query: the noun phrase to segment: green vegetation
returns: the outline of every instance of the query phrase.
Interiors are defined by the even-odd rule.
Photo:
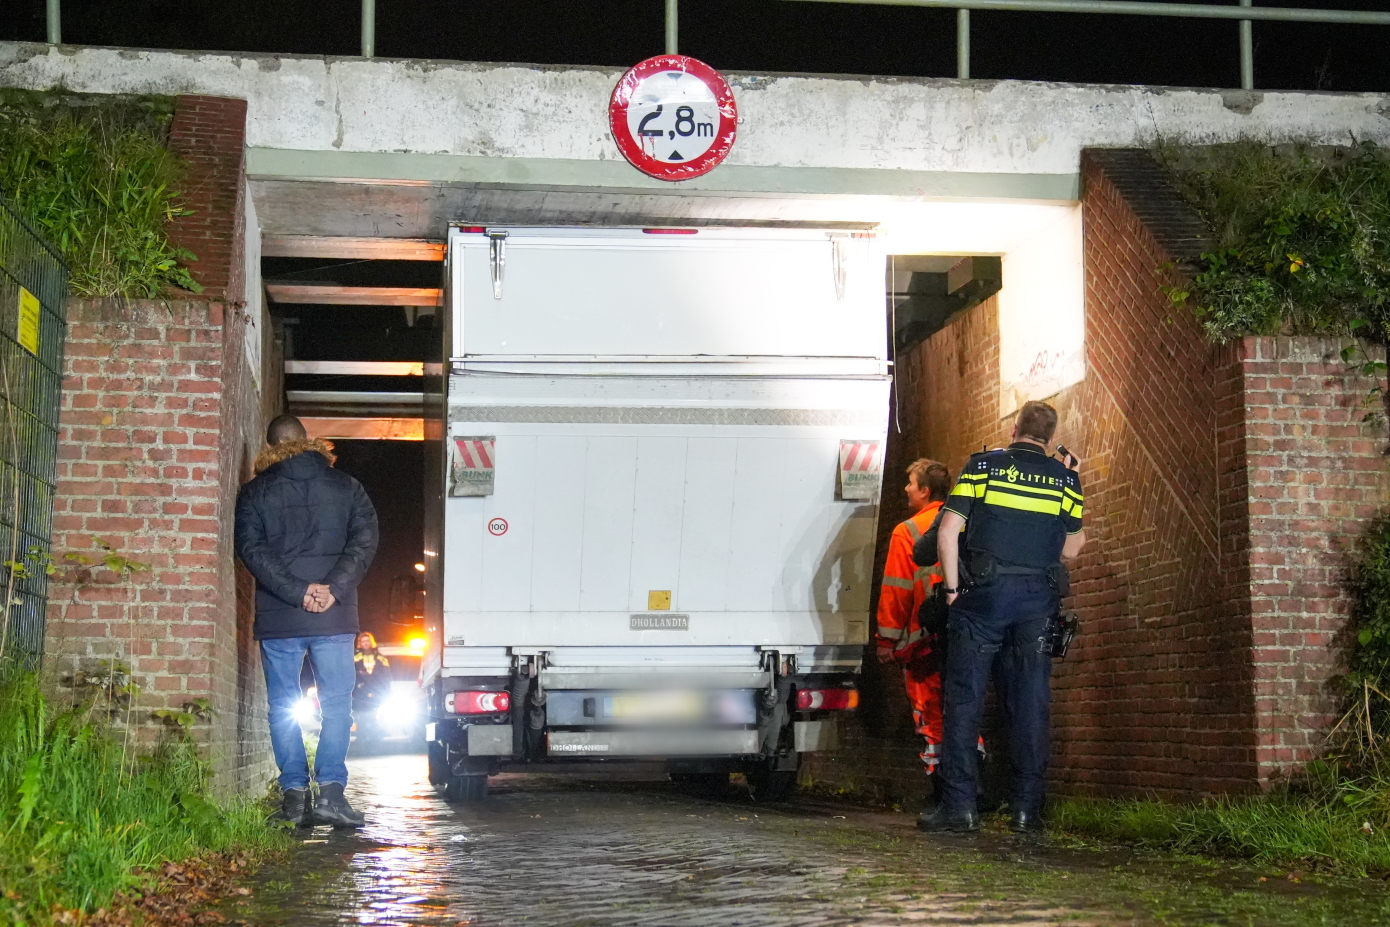
[[[195,256],[170,244],[165,225],[173,217],[190,214],[181,207],[178,191],[184,166],[165,146],[170,105],[164,98],[118,98],[97,104],[89,97],[4,90],[0,95],[0,191],[58,247],[71,269],[71,293],[85,297],[156,297],[171,287],[200,291],[185,267]]]
[[[1191,306],[1216,342],[1251,334],[1355,334],[1381,346],[1390,341],[1390,157],[1370,143],[1355,148],[1321,149],[1240,144],[1196,148],[1162,148],[1156,154],[1175,179],[1182,195],[1206,220],[1214,248],[1200,257],[1190,286],[1169,288],[1168,294],[1176,304]]]
[[[1282,791],[1272,795],[1216,799],[1197,804],[1183,805],[1154,800],[1061,799],[1052,803],[1050,810],[1051,825],[1062,831],[1167,851],[1254,860],[1282,867],[1357,875],[1390,873],[1390,828],[1383,824],[1385,813],[1375,795],[1355,792],[1349,783],[1329,782],[1319,794]]]
[[[1371,699],[1371,691],[1385,692],[1390,681],[1390,515],[1383,515],[1368,525],[1351,559],[1349,586],[1353,602],[1350,631],[1354,638],[1351,649],[1348,683],[1350,691],[1360,691],[1366,732],[1372,739],[1385,737],[1390,705],[1383,696]]]
[[[8,667],[0,677],[0,884],[8,889],[0,899],[0,922],[20,924],[47,924],[55,906],[91,911],[109,904],[117,892],[141,884],[141,873],[164,863],[221,851],[262,853],[282,846],[287,839],[282,831],[267,826],[265,809],[255,802],[219,802],[210,796],[208,768],[194,745],[176,726],[151,754],[138,755],[127,735],[108,720],[114,715],[131,721],[129,703],[134,691],[124,668],[112,662],[90,676],[67,681],[86,697],[73,707],[61,711],[47,700],[35,674]]]

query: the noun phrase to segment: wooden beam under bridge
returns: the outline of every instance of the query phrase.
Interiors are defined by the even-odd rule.
[[[404,417],[299,417],[311,438],[323,438],[331,440],[387,440],[420,441],[424,439],[424,418]]]

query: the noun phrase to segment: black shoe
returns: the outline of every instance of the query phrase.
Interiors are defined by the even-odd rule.
[[[307,825],[312,811],[312,799],[309,788],[284,790],[282,797],[281,808],[274,817],[278,820],[283,820],[297,827]]]
[[[1011,815],[1009,827],[1012,832],[1018,834],[1042,834],[1045,828],[1041,813],[1034,811],[1016,810]]]
[[[972,810],[952,811],[939,807],[930,813],[923,812],[916,823],[918,828],[930,833],[973,833],[980,829],[980,818],[978,812]]]
[[[319,795],[312,814],[313,823],[317,825],[329,825],[339,828],[354,828],[364,826],[365,816],[353,809],[344,796],[344,785],[340,783],[327,783],[320,786]]]

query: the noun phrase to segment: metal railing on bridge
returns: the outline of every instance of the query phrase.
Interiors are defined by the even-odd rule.
[[[68,284],[68,269],[56,249],[23,221],[13,207],[0,198],[0,560],[11,564],[0,569],[0,587],[10,600],[0,620],[0,655],[37,663],[44,649],[48,577],[45,569],[50,557],[56,473],[59,409],[66,327],[64,306]]]
[[[971,10],[1122,15],[1233,20],[1237,22],[1241,89],[1255,89],[1253,22],[1262,21],[1390,26],[1390,12],[1270,7],[1255,7],[1252,0],[1238,0],[1238,6],[1212,4],[1152,2],[1148,0],[787,0],[791,2],[809,2],[955,9],[957,13],[957,78],[970,79]],[[368,58],[375,57],[376,0],[361,0],[361,56]],[[675,55],[678,50],[679,23],[678,0],[665,0],[665,51]],[[46,0],[47,18],[47,39],[50,44],[61,44],[61,0]]]

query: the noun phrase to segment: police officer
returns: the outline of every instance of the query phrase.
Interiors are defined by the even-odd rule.
[[[1000,694],[1009,728],[1011,830],[1018,833],[1039,831],[1050,748],[1050,629],[1064,592],[1065,574],[1059,560],[1076,558],[1085,542],[1082,520],[1082,492],[1074,456],[1064,463],[1049,456],[1048,447],[1058,421],[1055,409],[1043,402],[1028,402],[1020,411],[1009,447],[971,456],[947,502],[939,532],[938,549],[950,611],[943,693],[944,734],[940,803],[932,813],[922,813],[917,826],[930,832],[970,832],[979,829],[975,753],[986,685],[998,657]]]

